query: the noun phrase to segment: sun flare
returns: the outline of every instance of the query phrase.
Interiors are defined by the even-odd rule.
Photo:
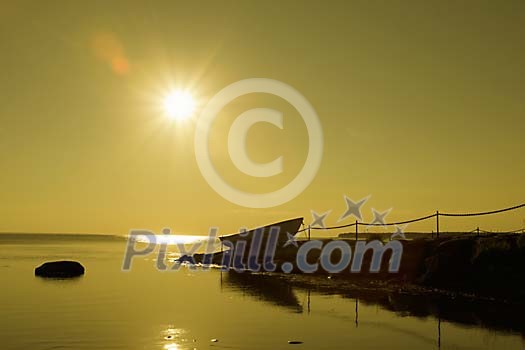
[[[163,107],[166,114],[170,119],[181,120],[187,119],[191,117],[195,109],[195,102],[191,94],[187,92],[178,90],[170,92],[164,99]]]

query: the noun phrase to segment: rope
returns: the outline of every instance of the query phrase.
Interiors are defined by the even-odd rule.
[[[358,225],[375,226],[389,226],[405,224],[415,222],[426,220],[430,218],[434,217],[438,214],[433,214],[414,219],[402,221],[398,222],[381,224],[382,223],[358,223]]]
[[[510,231],[504,231],[498,232],[482,230],[480,229],[479,233],[494,234],[492,233],[499,234],[501,233],[504,234],[510,233],[509,234],[515,233],[519,233],[525,230],[523,228],[519,228],[521,229],[518,229]]]
[[[356,224],[355,222],[350,224],[337,226],[327,227],[311,227],[312,230],[327,230],[338,229],[355,226]]]
[[[464,216],[462,217],[471,216],[479,216],[493,214],[504,212],[517,209],[523,207],[525,207],[525,203],[523,204],[512,207],[496,210],[484,212],[472,213],[439,213],[440,216]]]
[[[484,212],[470,213],[445,213],[437,212],[433,214],[421,217],[414,219],[396,222],[390,223],[372,223],[356,222],[344,225],[335,226],[327,227],[311,227],[312,230],[329,230],[346,228],[351,227],[358,225],[363,226],[391,226],[411,223],[426,220],[438,216],[458,217],[479,216],[499,213],[513,210],[525,207],[525,203],[519,205],[507,208]],[[304,229],[297,232],[302,232],[307,230],[307,228]]]
[[[515,233],[524,232],[525,230],[524,228],[520,228],[522,229],[512,230],[514,231],[510,231],[507,233]]]
[[[357,225],[355,224],[362,226],[389,226],[398,225],[415,222],[425,220],[436,216],[438,214],[432,214],[430,215],[414,219],[397,222],[391,223],[384,223],[386,224],[378,223],[368,223],[360,222],[337,226],[327,227],[321,228],[323,227],[311,227],[311,229],[316,230],[326,230],[339,229],[349,227]]]

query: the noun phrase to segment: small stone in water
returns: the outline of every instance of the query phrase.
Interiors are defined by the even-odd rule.
[[[211,342],[218,342],[218,339],[214,339],[216,338],[212,339],[211,338]]]

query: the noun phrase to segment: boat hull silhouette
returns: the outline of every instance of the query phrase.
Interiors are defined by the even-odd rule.
[[[240,240],[245,241],[248,248],[257,235],[261,241],[261,248],[264,248],[264,246],[268,240],[270,233],[277,236],[277,246],[281,246],[289,240],[290,235],[293,236],[298,232],[300,227],[303,222],[303,217],[283,221],[260,227],[251,230],[222,236],[219,237],[222,243],[228,242],[234,244]]]

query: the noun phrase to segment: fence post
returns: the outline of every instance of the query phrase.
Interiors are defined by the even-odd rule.
[[[310,241],[311,234],[310,229],[311,225],[308,225],[308,241]]]
[[[355,239],[357,243],[358,237],[358,222],[356,219],[355,226]]]
[[[440,234],[439,225],[439,212],[437,209],[436,214],[436,233],[438,239]]]

